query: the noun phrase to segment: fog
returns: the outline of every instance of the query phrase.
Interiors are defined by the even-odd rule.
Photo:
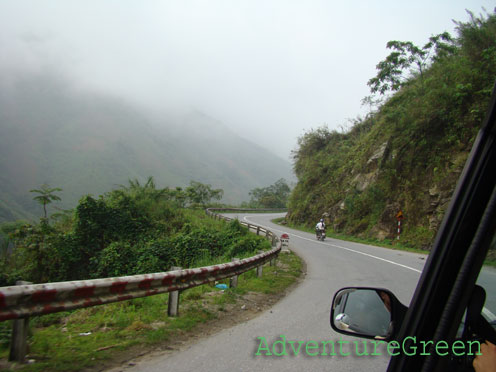
[[[388,40],[408,40],[422,46],[431,35],[447,31],[454,33],[455,24],[451,20],[468,21],[467,9],[480,13],[484,7],[491,12],[495,3],[484,0],[353,1],[227,0],[133,1],[129,0],[0,0],[0,79],[19,77],[27,72],[59,76],[81,90],[109,93],[144,107],[155,113],[178,113],[198,110],[222,122],[244,137],[260,144],[285,159],[289,159],[291,150],[296,148],[297,138],[306,131],[324,125],[341,130],[349,125],[349,120],[367,113],[367,108],[361,106],[361,99],[370,94],[366,82],[376,74],[375,65],[389,53],[385,47]]]

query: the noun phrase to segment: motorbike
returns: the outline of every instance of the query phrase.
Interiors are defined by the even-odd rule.
[[[326,237],[326,234],[324,229],[316,229],[316,234],[317,240],[324,241]]]

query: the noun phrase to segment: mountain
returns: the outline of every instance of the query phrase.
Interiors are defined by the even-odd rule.
[[[477,134],[483,123],[489,104],[496,74],[496,13],[480,19],[474,17],[469,23],[457,23],[458,37],[433,51],[432,62],[397,85],[383,85],[385,90],[397,88],[379,107],[365,118],[357,121],[349,131],[341,133],[323,128],[306,133],[299,141],[299,148],[294,154],[297,182],[289,201],[289,221],[314,226],[318,218],[325,217],[330,228],[337,232],[373,239],[397,241],[398,223],[396,217],[401,210],[403,217],[399,242],[403,244],[429,250],[440,224]],[[392,66],[382,62],[376,66],[381,69],[375,81],[390,83],[401,69],[400,64]],[[390,63],[403,60],[404,56],[395,50],[387,59]]]
[[[140,107],[115,97],[82,91],[65,81],[50,76],[26,75],[21,78],[0,78],[0,221],[22,218],[31,219],[41,215],[41,208],[32,199],[34,195],[28,191],[44,183],[64,189],[59,194],[63,201],[56,205],[63,208],[73,208],[81,196],[88,194],[99,195],[133,179],[143,180],[152,175],[159,187],[187,186],[192,179],[224,189],[224,202],[235,203],[247,200],[250,189],[269,185],[281,178],[291,179],[291,164],[267,150],[237,135],[224,125],[200,112],[194,111],[182,116],[153,115]]]

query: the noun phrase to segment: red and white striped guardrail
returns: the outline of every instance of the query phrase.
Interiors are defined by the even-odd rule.
[[[217,212],[222,212],[226,213],[239,212],[244,212],[251,213],[255,212],[259,213],[276,212],[286,212],[287,209],[276,208],[272,209],[254,209],[232,208],[210,208],[206,209],[206,214],[212,217],[229,221],[233,220],[233,218],[214,213]],[[264,232],[267,239],[272,239],[272,245],[277,245],[275,244],[279,241],[279,237],[269,230],[260,226],[251,224],[241,221],[239,221],[240,224],[247,227],[251,231],[252,229],[255,230],[257,235],[260,235],[261,231],[263,234]]]
[[[241,274],[270,260],[278,254],[282,247],[278,246],[269,251],[235,262],[226,263],[205,267],[150,274],[101,279],[16,286],[4,287],[0,288],[0,321],[50,313],[98,305],[175,291],[189,288]]]
[[[90,280],[75,281],[0,287],[0,321],[22,318],[99,305],[185,289],[222,279],[238,275],[261,265],[277,256],[281,249],[280,245],[270,250],[242,260],[205,267],[150,274]],[[272,237],[272,242],[278,239],[271,231],[261,228],[266,234],[267,238]]]

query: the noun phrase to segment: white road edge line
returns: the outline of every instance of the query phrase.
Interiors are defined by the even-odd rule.
[[[496,315],[493,314],[490,310],[485,307],[483,307],[482,312],[486,317],[490,321],[495,321],[496,319]]]
[[[359,254],[373,258],[379,260],[392,264],[411,270],[416,272],[421,273],[421,271],[402,264],[396,263],[396,262],[385,259],[369,254],[348,248],[339,246],[334,244],[327,244],[323,242],[317,241],[295,234],[290,234],[302,239],[325,245],[331,246]],[[496,316],[488,309],[485,306],[481,312],[491,321],[496,320]],[[286,231],[272,228],[270,228],[274,231],[283,233]],[[249,220],[245,215],[243,218],[246,222],[255,223]],[[268,227],[262,226],[266,228]]]
[[[421,273],[422,271],[402,264],[389,260],[366,253],[337,245],[318,241],[311,239],[292,233],[293,236],[316,243],[334,247],[348,251],[366,256],[385,262],[405,268],[416,272]],[[251,221],[245,216],[242,218],[247,222],[256,224],[252,221]],[[279,232],[284,233],[285,231],[277,229],[271,228],[273,230]],[[266,226],[262,226],[266,228]]]

